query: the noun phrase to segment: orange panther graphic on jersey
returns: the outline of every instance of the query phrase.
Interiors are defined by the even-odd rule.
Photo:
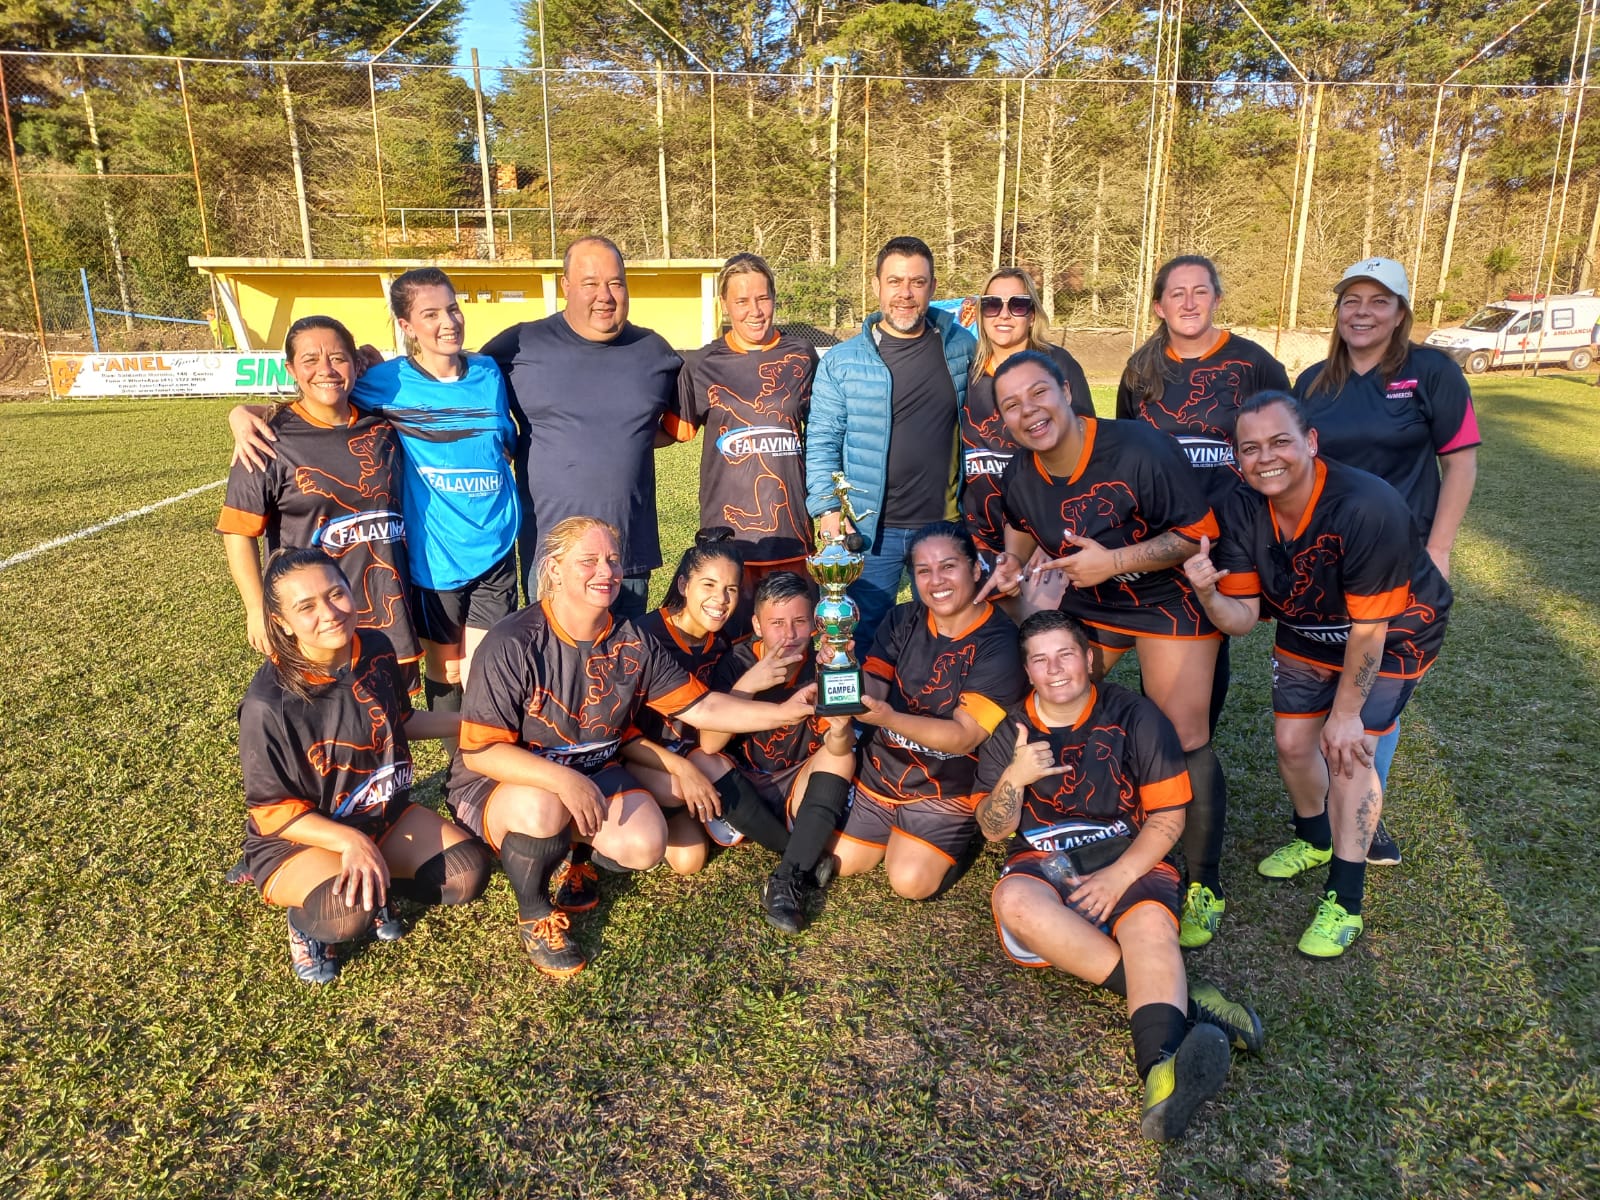
[[[730,414],[733,421],[749,423],[771,422],[799,436],[794,420],[786,411],[783,403],[810,373],[810,361],[803,353],[790,353],[775,361],[762,364],[758,370],[762,386],[755,396],[745,397],[724,384],[712,384],[707,394],[712,405]],[[726,503],[721,507],[724,519],[740,533],[769,533],[800,527],[794,518],[791,500],[783,483],[758,450],[722,449],[723,456],[730,464],[741,465],[753,459],[760,468],[751,484],[750,505]],[[768,403],[778,397],[779,403]]]

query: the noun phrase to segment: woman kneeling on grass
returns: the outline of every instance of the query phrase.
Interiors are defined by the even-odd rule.
[[[640,703],[700,728],[737,733],[777,729],[811,714],[816,688],[805,689],[780,705],[739,699],[708,690],[630,622],[609,613],[624,576],[616,529],[595,517],[565,519],[547,532],[537,564],[538,602],[496,624],[483,643],[464,698],[460,745],[449,779],[449,801],[459,820],[497,849],[518,902],[521,943],[538,970],[557,976],[573,975],[587,964],[584,955],[568,938],[569,916],[551,901],[550,884],[574,840],[591,844],[596,861],[626,870],[645,870],[663,860],[668,831],[659,806],[617,760]],[[737,825],[743,812],[765,812],[761,799],[736,771],[714,782],[724,813]],[[575,912],[594,907],[599,899],[592,889],[565,904]]]
[[[1234,637],[1248,633],[1263,613],[1277,619],[1273,665],[1273,702],[1279,770],[1294,806],[1296,837],[1259,863],[1260,874],[1285,880],[1322,864],[1330,864],[1324,895],[1297,948],[1310,958],[1337,958],[1363,930],[1362,908],[1367,852],[1382,811],[1383,786],[1375,761],[1379,739],[1394,726],[1418,682],[1434,662],[1442,644],[1452,597],[1400,492],[1372,474],[1318,456],[1318,436],[1293,396],[1269,390],[1250,398],[1238,411],[1235,451],[1248,489],[1230,497],[1221,522],[1223,537],[1214,548],[1206,540],[1184,566],[1197,597],[1218,627]]]
[[[390,892],[425,903],[463,904],[481,895],[488,877],[488,855],[467,833],[410,800],[412,769],[408,737],[440,738],[455,735],[457,716],[412,711],[394,647],[380,631],[358,630],[350,586],[332,558],[317,548],[276,551],[269,560],[262,583],[270,661],[259,669],[239,708],[240,746],[247,810],[243,859],[267,903],[287,907],[291,957],[296,976],[310,983],[329,982],[340,969],[334,946],[373,931],[382,941],[400,938],[403,929],[388,910]]]
[[[1169,856],[1181,835],[1191,792],[1184,754],[1173,725],[1153,702],[1110,683],[1094,684],[1090,637],[1078,622],[1057,610],[1044,610],[1024,620],[1018,639],[1032,693],[1011,710],[979,752],[977,821],[988,839],[1008,841],[1006,862],[991,901],[1003,948],[1020,966],[1053,966],[1126,998],[1138,1072],[1145,1083],[1142,1129],[1146,1137],[1163,1141],[1181,1135],[1196,1107],[1220,1089],[1229,1069],[1229,1043],[1259,1053],[1264,1043],[1259,1017],[1206,983],[1187,983],[1179,942],[1180,877]]]

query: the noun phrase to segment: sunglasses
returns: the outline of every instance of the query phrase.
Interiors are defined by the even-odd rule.
[[[1034,311],[1034,301],[1026,296],[1014,296],[1007,298],[990,295],[979,296],[980,312],[985,317],[995,317],[1007,310],[1012,317],[1021,318],[1031,317]]]

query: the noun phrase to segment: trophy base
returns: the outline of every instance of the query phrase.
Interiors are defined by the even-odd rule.
[[[822,668],[817,671],[818,698],[814,707],[817,714],[825,716],[838,716],[858,714],[867,711],[862,699],[864,692],[863,674],[859,666],[839,669]]]

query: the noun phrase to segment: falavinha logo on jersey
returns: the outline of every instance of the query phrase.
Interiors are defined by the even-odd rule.
[[[435,492],[447,494],[468,496],[497,494],[502,488],[502,477],[499,472],[485,469],[418,467],[418,472]]]
[[[964,452],[964,474],[967,479],[983,476],[998,477],[1003,473],[1011,459],[1012,454],[986,449],[969,449]]]
[[[726,430],[717,440],[717,449],[726,459],[735,460],[754,455],[781,456],[797,456],[800,452],[800,439],[794,431],[781,426],[752,426]]]
[[[333,817],[349,817],[383,805],[398,793],[411,787],[413,779],[413,767],[409,760],[388,765],[377,770],[363,783],[334,804]]]
[[[331,550],[342,550],[364,543],[401,541],[404,536],[404,522],[401,514],[390,509],[357,513],[332,520],[322,527],[314,537],[314,543]]]
[[[1177,439],[1188,457],[1191,467],[1200,468],[1212,468],[1222,466],[1232,466],[1236,463],[1233,447],[1223,439],[1197,436],[1180,435]]]

